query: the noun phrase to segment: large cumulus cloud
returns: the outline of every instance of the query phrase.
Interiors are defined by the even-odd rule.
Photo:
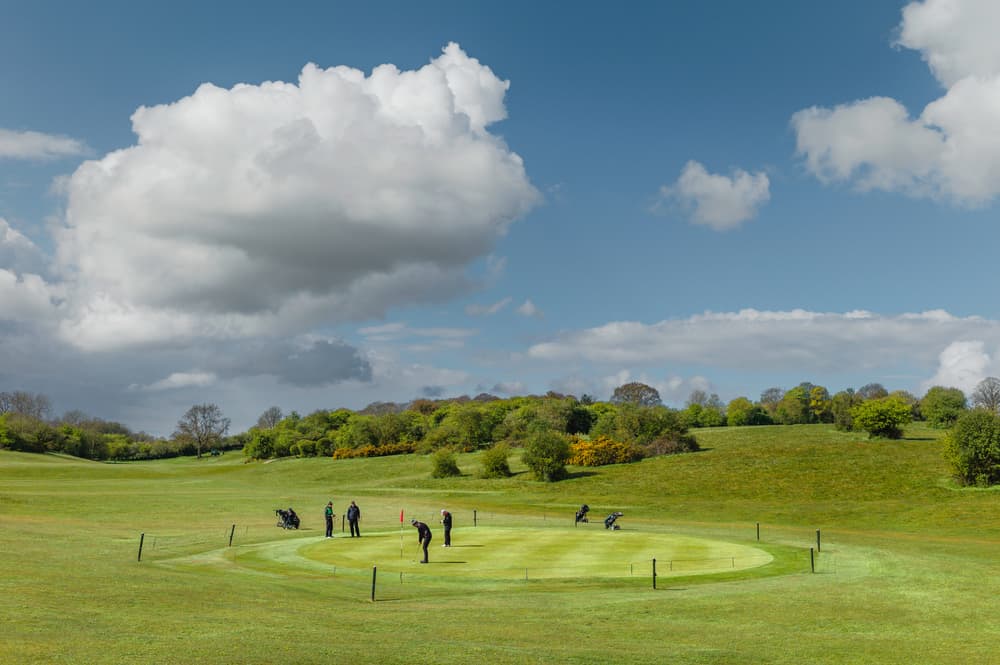
[[[395,303],[441,300],[466,289],[465,267],[491,250],[497,238],[539,199],[520,158],[487,128],[505,117],[504,96],[509,84],[453,43],[438,58],[414,72],[383,64],[368,75],[354,68],[305,65],[296,83],[241,84],[227,90],[205,83],[190,96],[170,104],[139,108],[132,117],[137,144],[85,163],[69,179],[65,227],[58,235],[58,265],[72,292],[61,331],[64,338],[87,350],[130,344],[184,342],[201,338],[233,338],[301,331],[320,322],[335,323],[378,316]]]
[[[813,107],[796,112],[792,118],[799,153],[804,157],[807,168],[824,182],[852,182],[861,189],[879,189],[944,199],[969,206],[984,205],[1000,194],[1000,134],[995,130],[1000,120],[1000,40],[996,39],[996,27],[1000,19],[1000,4],[993,0],[926,0],[905,6],[897,44],[919,51],[945,90],[944,95],[928,104],[918,116],[912,118],[905,106],[892,98],[880,97],[858,100],[831,108]]]

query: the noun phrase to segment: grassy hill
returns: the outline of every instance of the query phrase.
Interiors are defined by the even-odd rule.
[[[419,456],[343,460],[293,459],[247,464],[238,455],[114,465],[0,451],[0,588],[1,662],[22,663],[535,663],[991,663],[1000,640],[998,553],[1000,549],[1000,491],[955,487],[942,460],[938,432],[913,426],[902,441],[873,442],[823,426],[701,429],[699,453],[595,469],[572,468],[572,478],[552,485],[535,482],[514,462],[515,477],[502,481],[475,479],[477,454],[459,456],[463,478],[430,480],[430,459]],[[363,508],[362,540],[342,537],[323,539],[322,508],[331,499],[339,515],[353,498]],[[419,566],[413,516],[435,529],[430,566]],[[300,532],[275,528],[274,509],[293,505],[304,520]],[[442,549],[437,512],[446,506],[456,517],[453,549]],[[624,511],[619,532],[605,531],[599,521],[612,510]],[[574,527],[572,515],[582,502],[591,505],[594,522]],[[809,553],[819,528],[823,537],[812,574]],[[378,567],[376,602],[370,602],[373,565]],[[658,589],[652,589],[652,558],[658,559]],[[136,562],[140,535],[144,533],[142,562]]]

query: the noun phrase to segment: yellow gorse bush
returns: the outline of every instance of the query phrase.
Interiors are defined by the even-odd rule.
[[[598,466],[633,462],[643,458],[643,452],[638,446],[613,440],[605,436],[599,436],[591,440],[577,438],[570,446],[571,455],[568,464],[582,466]]]

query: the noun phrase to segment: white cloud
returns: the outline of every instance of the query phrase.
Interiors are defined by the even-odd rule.
[[[924,391],[934,386],[941,386],[960,389],[967,394],[971,394],[980,381],[988,376],[997,375],[998,365],[984,349],[985,345],[983,341],[974,340],[955,342],[949,345],[940,353],[937,373],[920,385]]]
[[[30,272],[38,275],[43,271],[45,264],[45,257],[36,245],[28,238],[8,223],[4,218],[0,217],[0,269],[7,269],[19,273]]]
[[[670,200],[676,201],[690,216],[692,222],[720,231],[734,228],[756,216],[758,209],[770,199],[769,180],[766,174],[762,172],[752,174],[737,168],[731,176],[711,174],[698,161],[689,161],[684,167],[678,180],[673,185],[661,187],[661,201]]]
[[[38,275],[30,274],[19,275],[12,271],[0,268],[0,321],[28,322],[37,325],[52,323],[57,313],[57,303],[60,297],[60,290],[48,284]]]
[[[89,151],[87,146],[79,141],[65,136],[48,134],[32,131],[16,131],[0,128],[0,159],[44,160],[82,155]]]
[[[509,83],[450,43],[439,58],[413,72],[383,64],[368,75],[352,68],[305,66],[297,83],[240,84],[228,90],[204,83],[194,94],[170,104],[141,108],[131,117],[138,144],[79,166],[68,183],[66,227],[56,234],[59,269],[72,280],[70,315],[61,327],[64,340],[86,349],[295,333],[321,322],[333,323],[377,317],[396,304],[446,300],[470,289],[464,271],[474,259],[488,256],[499,236],[540,199],[519,158],[487,127],[506,116],[503,99]]]
[[[145,386],[141,386],[134,384],[130,386],[130,390],[135,390],[149,392],[155,392],[195,387],[203,387],[211,385],[216,382],[217,378],[215,374],[208,372],[192,371],[190,372],[176,372],[171,374],[165,378]]]
[[[897,43],[910,49],[919,50],[936,77],[944,86],[950,87],[967,76],[990,77],[1000,73],[1000,41],[996,37],[996,27],[1000,22],[1000,4],[993,0],[927,0],[923,2],[912,2],[903,9],[903,18]]]
[[[465,307],[466,314],[470,316],[491,316],[496,314],[512,302],[512,297],[505,297],[497,302],[489,305],[474,304],[470,304]]]
[[[929,0],[911,3],[904,8],[898,44],[920,52],[946,90],[943,96],[927,105],[914,119],[898,101],[880,96],[844,104],[831,109],[812,107],[795,113],[790,121],[797,136],[797,152],[805,157],[806,167],[823,182],[852,182],[861,190],[877,189],[903,192],[913,196],[944,198],[962,205],[983,205],[1000,193],[1000,135],[994,130],[1000,121],[1000,46],[994,29],[1000,18],[1000,5],[992,0]]]
[[[772,312],[751,309],[728,313],[707,313],[683,319],[647,324],[636,322],[613,322],[593,328],[570,332],[529,348],[528,358],[561,363],[583,360],[605,365],[648,367],[657,363],[709,367],[719,371],[793,372],[805,374],[853,371],[870,375],[879,369],[909,367],[916,372],[931,373],[937,365],[941,351],[956,342],[980,342],[988,348],[1000,347],[1000,321],[971,317],[955,317],[941,310],[888,316],[868,312],[822,313],[799,310]],[[619,386],[629,374],[626,370],[608,379]]]
[[[517,308],[517,312],[522,316],[536,318],[542,318],[544,314],[529,298]]]

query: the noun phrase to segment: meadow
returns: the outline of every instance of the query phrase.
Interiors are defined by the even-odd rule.
[[[959,488],[950,478],[941,454],[940,432],[912,425],[903,440],[870,442],[862,435],[811,425],[697,430],[701,452],[601,468],[570,468],[571,478],[557,483],[536,483],[512,456],[512,479],[478,480],[476,454],[459,455],[462,478],[430,479],[430,459],[419,455],[343,460],[317,458],[245,463],[240,454],[107,465],[68,457],[0,452],[0,663],[922,663],[1000,663],[1000,489]],[[412,517],[427,522],[435,532],[428,566],[420,565]],[[342,534],[339,515],[355,499],[363,511],[361,540]],[[276,528],[274,509],[293,506],[303,519],[298,532]],[[437,517],[442,507],[455,514],[454,547],[444,549]],[[332,499],[338,514],[335,538],[323,539],[322,509]],[[605,531],[601,519],[615,509],[623,512],[620,531]],[[592,507],[590,524],[574,525],[573,512],[584,502]],[[375,601],[371,600],[373,567],[377,567]],[[652,559],[659,573],[653,589]]]

